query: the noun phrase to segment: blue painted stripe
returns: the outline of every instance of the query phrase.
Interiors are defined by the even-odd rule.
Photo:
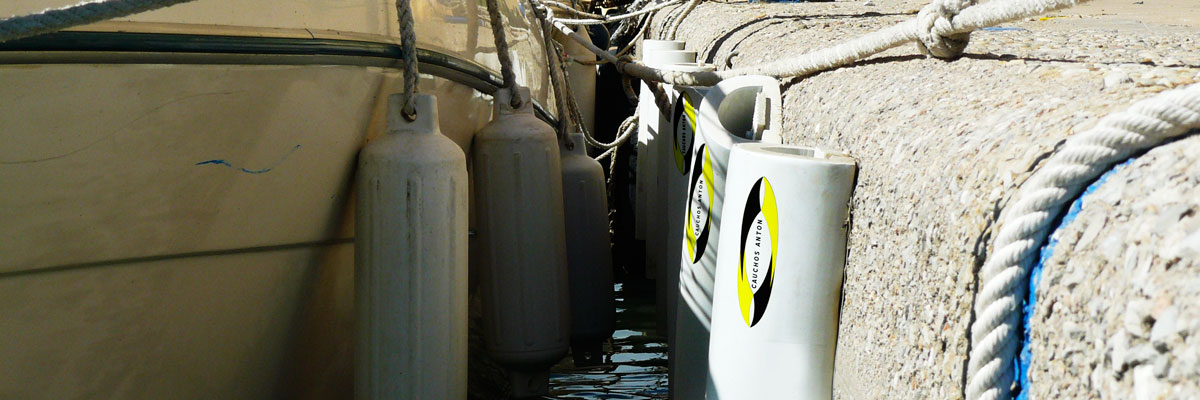
[[[1073,222],[1081,210],[1084,199],[1098,189],[1113,175],[1136,159],[1132,158],[1114,166],[1111,169],[1099,177],[1081,193],[1077,199],[1072,202],[1066,214],[1062,216],[1060,222],[1055,226],[1046,243],[1041,249],[1038,261],[1030,272],[1028,295],[1023,308],[1023,340],[1019,357],[1014,362],[1020,386],[1020,391],[1017,400],[1028,400],[1030,384],[1028,372],[1032,357],[1030,346],[1031,339],[1030,322],[1036,306],[1037,298],[1037,290],[1045,264],[1054,253],[1059,240],[1060,232],[1072,222]]]

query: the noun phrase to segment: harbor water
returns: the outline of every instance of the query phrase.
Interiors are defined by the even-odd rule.
[[[667,399],[667,349],[665,336],[655,331],[654,281],[627,277],[627,281],[614,284],[616,300],[616,329],[611,340],[605,344],[605,355],[602,363],[594,366],[577,366],[569,355],[552,368],[550,378],[549,399],[559,400],[593,399]]]

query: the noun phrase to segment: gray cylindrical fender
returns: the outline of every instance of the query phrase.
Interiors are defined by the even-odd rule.
[[[514,397],[546,395],[548,381],[548,369],[566,354],[569,344],[569,302],[565,240],[561,164],[558,144],[553,128],[534,116],[528,88],[518,87],[515,92],[503,88],[494,95],[494,119],[477,133],[473,143],[472,166],[479,242],[481,246],[480,274],[485,348],[494,359],[509,370]],[[522,99],[520,108],[512,108],[510,101],[513,95]]]
[[[431,95],[416,95],[417,119],[411,122],[401,117],[402,95],[389,97],[387,132],[371,140],[360,152],[357,180],[355,260],[356,300],[356,355],[355,392],[358,399],[419,399],[426,398],[465,399],[467,376],[467,255],[468,205],[466,159],[460,147],[439,132],[435,97]]]

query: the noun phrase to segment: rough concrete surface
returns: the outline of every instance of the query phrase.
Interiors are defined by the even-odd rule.
[[[1200,11],[1193,0],[1147,1],[1138,15],[1115,15],[1110,9],[1136,8],[1116,1],[1097,1],[1084,10],[1067,10],[973,34],[964,58],[950,62],[922,57],[914,44],[902,46],[848,67],[784,81],[785,142],[846,152],[859,160],[860,174],[852,206],[853,217],[835,368],[835,398],[961,399],[977,271],[987,256],[998,216],[1021,184],[1064,139],[1089,127],[1102,117],[1164,90],[1200,81]],[[1134,398],[1148,384],[1195,393],[1198,342],[1187,333],[1200,328],[1196,278],[1185,278],[1194,266],[1195,253],[1181,253],[1189,262],[1168,261],[1157,252],[1186,239],[1195,246],[1197,223],[1166,223],[1186,213],[1190,222],[1195,211],[1177,211],[1178,198],[1195,210],[1197,143],[1193,138],[1169,144],[1121,173],[1139,180],[1102,198],[1139,200],[1110,209],[1091,207],[1080,220],[1108,219],[1100,238],[1054,256],[1067,264],[1047,274],[1081,274],[1086,284],[1046,280],[1048,302],[1040,304],[1033,325],[1035,336],[1034,392],[1040,398]],[[775,4],[705,2],[689,15],[676,36],[720,68],[748,65],[804,53],[911,18],[925,2],[905,0],[851,1],[847,2]],[[1149,362],[1128,353],[1153,340],[1139,329],[1152,331],[1164,313],[1175,313],[1174,332]],[[661,39],[669,9],[658,16],[649,36]],[[1128,347],[1114,373],[1111,351],[1119,342]],[[1122,273],[1129,256],[1151,266]],[[1060,327],[1073,322],[1086,334],[1081,337]],[[1143,316],[1140,324],[1126,325],[1126,315]]]
[[[1200,136],[1192,136],[1178,142],[1152,150],[1110,177],[1092,194],[1085,198],[1079,215],[1058,234],[1059,243],[1053,256],[1046,263],[1031,326],[1031,379],[1039,383],[1033,387],[1034,398],[1084,398],[1088,397],[1141,399],[1184,399],[1200,397],[1200,272],[1200,167]]]

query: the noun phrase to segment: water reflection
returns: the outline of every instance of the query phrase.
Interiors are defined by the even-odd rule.
[[[614,284],[616,296],[616,330],[611,341],[605,344],[606,355],[602,364],[588,367],[576,367],[569,355],[551,370],[549,399],[667,399],[667,366],[665,338],[654,331],[654,305],[653,282],[639,281]]]

